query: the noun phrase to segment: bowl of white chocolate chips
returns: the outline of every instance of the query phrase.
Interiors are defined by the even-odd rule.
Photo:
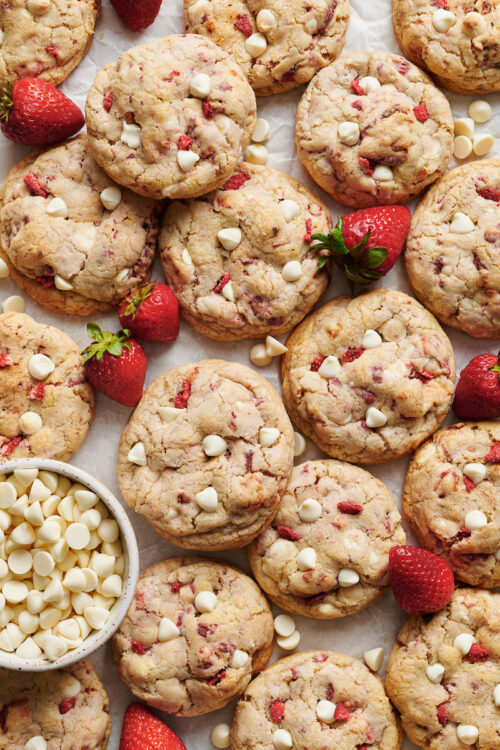
[[[59,461],[33,458],[8,461],[0,465],[0,666],[12,669],[35,671],[64,667],[88,655],[103,645],[116,631],[132,600],[139,572],[139,557],[134,531],[126,514],[117,498],[99,482],[81,469]]]

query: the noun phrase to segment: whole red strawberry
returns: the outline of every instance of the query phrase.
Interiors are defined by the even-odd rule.
[[[371,207],[357,211],[338,219],[337,225],[327,234],[316,234],[311,237],[320,242],[310,248],[326,251],[320,254],[318,262],[318,271],[324,266],[328,258],[332,257],[345,276],[352,294],[356,284],[365,285],[371,283],[387,273],[393,266],[401,254],[410,228],[411,214],[408,208],[398,205]]]
[[[173,341],[177,338],[179,331],[179,312],[177,299],[171,288],[162,283],[154,281],[133,290],[122,303],[119,309],[119,318],[122,326],[129,329],[135,337],[144,340],[159,341],[168,343]]]
[[[139,343],[130,338],[130,330],[121,330],[114,334],[101,330],[97,324],[92,323],[87,326],[89,337],[95,341],[82,352],[85,372],[90,383],[98,390],[114,400],[127,406],[135,406],[139,401],[142,395],[147,367],[147,361],[145,352]]]
[[[152,24],[158,15],[163,0],[111,0],[111,3],[126,26],[133,31],[142,31]]]
[[[401,608],[411,615],[418,616],[428,613],[433,613],[445,607],[450,601],[454,591],[454,579],[452,571],[448,564],[438,556],[427,550],[417,547],[401,545],[391,549],[389,556],[389,578],[395,598]]]
[[[0,118],[1,128],[5,136],[18,143],[29,146],[47,145],[69,138],[82,128],[85,121],[82,113],[76,104],[50,83],[34,78],[24,78],[17,81],[13,86],[10,84],[0,92]]]
[[[185,745],[169,726],[154,715],[145,705],[135,701],[127,708],[124,718],[119,750],[186,750]]]
[[[462,371],[456,388],[453,406],[454,413],[460,419],[488,419],[500,417],[500,357],[494,354],[485,353],[478,355],[471,360]]]

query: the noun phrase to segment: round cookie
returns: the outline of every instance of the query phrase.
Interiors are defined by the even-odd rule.
[[[128,190],[118,188],[98,166],[90,154],[87,136],[83,135],[44,151],[34,151],[11,169],[0,192],[0,254],[7,262],[14,281],[36,302],[55,312],[85,316],[114,309],[131,289],[150,278],[159,228],[159,203],[139,196]]]
[[[94,393],[84,374],[78,345],[62,331],[57,328],[38,323],[27,315],[20,313],[0,314],[0,463],[12,459],[38,457],[68,460],[80,447],[88,432],[94,409]],[[40,359],[46,371],[40,370]]]
[[[93,37],[95,24],[101,8],[100,0],[11,0],[0,4],[0,88],[4,88],[9,83],[25,77],[35,77],[49,82],[56,86],[63,82],[80,62],[89,50]]]
[[[113,649],[121,677],[136,696],[154,707],[179,716],[196,716],[221,708],[243,691],[254,675],[268,663],[273,647],[273,619],[267,602],[255,583],[237,567],[210,559],[176,557],[157,563],[143,572],[139,579],[134,600],[113,641]]]
[[[450,407],[455,384],[455,364],[453,350],[449,340],[433,316],[411,297],[394,290],[376,289],[353,298],[343,296],[333,299],[310,316],[292,333],[287,342],[288,350],[281,363],[283,397],[288,412],[299,428],[325,452],[335,458],[363,464],[379,464],[394,460],[411,452],[440,426]]]
[[[256,122],[256,97],[239,67],[226,52],[205,37],[191,35],[174,35],[129,49],[113,64],[107,65],[97,76],[87,98],[86,116],[90,145],[97,162],[117,182],[146,197],[177,199],[199,196],[217,188],[229,178],[249,141]]]
[[[180,366],[159,377],[148,387],[121,436],[118,460],[118,479],[123,496],[129,505],[148,519],[162,536],[178,546],[197,550],[220,550],[244,546],[270,523],[276,512],[293,466],[293,428],[277,393],[266,380],[245,365],[219,360],[205,360],[196,364]]]
[[[478,337],[498,338],[500,334],[500,217],[500,159],[489,159],[465,164],[447,173],[427,192],[413,215],[405,253],[405,260],[408,277],[416,296],[443,323]]]
[[[401,518],[391,493],[381,482],[366,471],[350,464],[329,460],[307,461],[294,467],[288,486],[272,524],[249,545],[248,552],[252,571],[259,584],[273,602],[287,611],[309,617],[333,619],[351,614],[370,605],[384,594],[388,586],[389,551],[393,546],[405,543],[405,534],[401,526]]]
[[[287,2],[272,0],[264,3],[260,0],[224,0],[215,4],[207,0],[184,0],[184,15],[186,31],[205,35],[230,53],[244,72],[257,95],[268,95],[289,90],[308,82],[318,70],[337,58],[343,48],[349,19],[349,0],[312,0],[306,4],[298,0]]]
[[[200,332],[218,340],[228,341],[281,334],[291,329],[301,321],[326,291],[329,281],[328,265],[318,274],[318,255],[310,250],[311,234],[328,232],[332,224],[329,212],[323,202],[290,176],[267,167],[240,163],[237,170],[220,190],[192,201],[171,203],[166,213],[159,242],[163,267],[167,281],[173,288],[179,300],[184,318]],[[299,277],[292,281],[284,280],[291,266],[285,264],[300,261]]]
[[[24,672],[4,669],[0,669],[0,747],[10,750],[24,750],[26,744],[34,737],[42,737],[48,744],[48,750],[74,750],[81,747],[90,750],[103,750],[107,749],[111,726],[108,697],[91,663],[85,659],[63,669],[44,672]]]
[[[405,55],[419,65],[429,70],[439,85],[454,92],[472,95],[500,90],[500,0],[471,3],[464,0],[447,0],[446,4],[417,0],[393,0],[393,17],[395,34]],[[443,20],[443,9],[448,12]]]
[[[413,743],[428,750],[460,750],[469,744],[480,750],[489,750],[497,747],[500,733],[499,691],[500,677],[500,595],[475,589],[457,589],[449,605],[430,618],[410,618],[401,630],[389,659],[386,687],[389,696],[401,715],[403,728]]]
[[[500,424],[496,422],[472,422],[455,425],[438,432],[416,452],[410,463],[405,481],[403,504],[404,513],[422,545],[443,557],[448,562],[457,578],[471,585],[492,588],[500,584]]]
[[[350,53],[342,57],[317,74],[302,97],[297,110],[295,135],[298,155],[309,174],[323,189],[343,205],[361,208],[377,205],[409,202],[444,172],[452,156],[453,144],[453,123],[450,105],[445,97],[421,70],[400,56],[380,51]]]
[[[276,662],[251,682],[236,708],[231,733],[231,750],[264,750],[291,747],[295,750],[309,750],[323,748],[353,749],[373,746],[380,750],[397,750],[401,747],[402,737],[398,722],[379,678],[373,674],[359,661],[349,656],[334,652],[309,651],[291,655]],[[335,710],[334,717],[319,718],[316,712]]]

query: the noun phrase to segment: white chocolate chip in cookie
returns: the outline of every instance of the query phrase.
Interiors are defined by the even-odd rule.
[[[487,474],[487,469],[484,464],[476,463],[470,463],[465,465],[463,469],[463,473],[476,484],[484,480]]]
[[[186,410],[180,409],[174,407],[166,406],[160,406],[158,409],[159,416],[166,424],[171,423],[177,419]]]
[[[45,209],[46,213],[53,217],[66,218],[68,214],[67,206],[64,200],[58,197],[54,197],[46,205]]]
[[[235,298],[233,286],[231,281],[229,281],[223,288],[221,293],[224,298],[228,301],[232,303],[236,302],[235,301]]]
[[[260,56],[266,51],[267,47],[267,40],[263,33],[257,32],[248,37],[245,42],[245,46],[246,50],[251,57],[256,58]]]
[[[378,164],[375,168],[372,176],[374,180],[381,181],[389,181],[393,180],[394,176],[393,172],[391,168],[387,166],[382,164]]]
[[[119,187],[115,186],[111,186],[104,189],[100,194],[101,202],[105,209],[112,211],[117,208],[120,203],[122,199],[122,193]]]
[[[426,667],[426,674],[429,680],[435,684],[439,684],[442,680],[445,673],[445,667],[439,663],[435,663]]]
[[[338,129],[338,133],[339,139],[342,143],[346,145],[353,146],[357,144],[359,140],[360,136],[360,129],[358,124],[353,122],[346,121],[339,124]]]
[[[42,735],[35,735],[26,742],[24,746],[24,750],[47,750],[47,742]]]
[[[260,444],[264,447],[269,447],[275,444],[280,437],[280,433],[279,429],[271,427],[262,427],[259,431],[258,439]]]
[[[272,740],[275,750],[290,750],[293,746],[293,741],[292,736],[288,730],[282,729],[277,729],[273,735]]]
[[[311,547],[306,547],[299,552],[296,559],[298,570],[311,570],[316,568],[317,562],[317,558],[316,551]]]
[[[315,498],[310,498],[303,501],[299,507],[298,514],[301,520],[306,523],[312,523],[318,520],[322,515],[323,509],[321,505]]]
[[[19,421],[19,425],[22,432],[27,435],[32,435],[39,431],[43,426],[43,421],[39,414],[35,412],[29,411],[21,415]]]
[[[387,418],[384,413],[375,407],[371,406],[366,410],[365,420],[366,424],[369,428],[373,429],[384,426],[387,422]]]
[[[454,156],[458,159],[464,159],[469,157],[472,152],[472,142],[466,135],[460,135],[454,138]]]
[[[147,462],[145,448],[142,442],[137,442],[129,451],[127,457],[128,461],[137,465],[142,466],[146,466]]]
[[[384,655],[384,648],[377,647],[364,652],[363,657],[366,664],[372,672],[377,672],[381,667]]]
[[[493,693],[493,699],[496,707],[500,706],[500,683],[495,686]]]
[[[470,139],[472,139],[474,135],[475,128],[475,124],[473,119],[469,117],[465,117],[463,118],[459,118],[454,121],[454,131],[455,135],[460,136],[465,136]]]
[[[456,17],[454,13],[448,10],[440,8],[433,13],[432,20],[433,25],[436,31],[441,33],[445,33],[453,26],[456,21]]]
[[[450,232],[457,234],[466,234],[470,232],[474,231],[475,227],[470,217],[462,212],[456,212],[451,223],[449,227]]]
[[[141,145],[141,127],[134,123],[128,123],[124,120],[123,123],[121,138],[121,141],[131,148],[134,149],[138,149]]]
[[[194,602],[195,607],[199,613],[208,613],[212,612],[215,608],[217,604],[217,596],[213,592],[209,591],[203,591],[198,593],[195,597]]]
[[[74,288],[72,284],[57,274],[56,274],[54,278],[54,284],[56,288],[62,291],[70,291]]]
[[[222,455],[227,450],[228,446],[227,442],[221,437],[217,435],[212,434],[205,437],[202,441],[202,446],[204,451],[207,456],[212,457],[216,457]]]
[[[230,251],[234,250],[241,243],[242,235],[241,229],[238,227],[231,227],[220,230],[217,234],[217,238],[225,250]]]
[[[268,140],[270,136],[270,129],[269,124],[266,120],[262,118],[258,118],[252,135],[252,141],[259,143],[264,142]]]
[[[302,267],[300,261],[296,260],[292,260],[285,264],[282,270],[282,276],[285,281],[292,283],[298,280],[302,275]]]
[[[187,248],[183,248],[181,256],[182,260],[183,263],[189,266],[193,266],[194,264],[191,256]]]
[[[483,156],[490,152],[495,144],[495,140],[491,134],[485,134],[479,134],[474,136],[473,143],[473,149],[474,153],[478,156]]]
[[[218,505],[218,496],[216,490],[212,487],[208,487],[203,490],[199,492],[195,496],[195,500],[201,509],[207,512],[213,512],[217,509]]]
[[[455,638],[453,644],[456,649],[464,656],[468,654],[471,648],[476,642],[476,638],[472,634],[466,633],[462,633]]]
[[[240,649],[235,649],[230,664],[231,668],[243,668],[247,663],[249,659],[249,655],[247,652]]]
[[[382,344],[382,338],[378,332],[372,329],[367,329],[363,337],[361,344],[364,349],[370,349],[375,348],[381,344]]]
[[[296,201],[288,199],[283,199],[285,200],[280,201],[278,205],[283,215],[288,222],[292,220],[300,215],[301,211],[300,207]]]
[[[287,347],[269,334],[266,338],[266,353],[271,357],[281,356],[283,354],[288,351]]]
[[[367,94],[372,93],[381,87],[380,81],[376,78],[372,76],[366,76],[359,79],[359,83],[361,87]]]
[[[463,28],[468,37],[474,38],[484,33],[487,28],[487,24],[481,13],[475,12],[469,12],[465,14],[463,22]]]
[[[267,353],[267,349],[266,344],[262,343],[256,343],[251,349],[249,354],[249,358],[252,363],[253,364],[258,367],[264,367],[268,365],[272,360],[272,356]]]
[[[265,33],[270,31],[276,26],[277,22],[276,14],[272,10],[264,8],[257,13],[256,19],[256,23],[257,29],[261,32]]]
[[[176,638],[180,635],[180,631],[176,624],[168,618],[164,617],[160,621],[159,627],[158,640],[161,642],[172,640]]]
[[[319,720],[323,722],[328,724],[332,723],[335,719],[335,714],[336,704],[330,701],[326,700],[320,700],[316,706],[316,714]]]
[[[268,156],[268,152],[265,146],[258,144],[251,144],[246,148],[244,156],[245,160],[253,164],[260,165],[265,165],[267,161]]]
[[[2,46],[4,42],[5,38],[5,33],[1,28],[0,31],[0,46]]]
[[[467,745],[471,745],[475,744],[477,740],[479,735],[479,731],[477,727],[472,725],[459,724],[457,727],[457,736],[460,741],[461,742]]]
[[[340,587],[345,588],[355,585],[360,581],[359,576],[357,572],[350,569],[344,568],[340,570],[338,577],[338,583]]]
[[[483,529],[488,523],[488,520],[486,515],[481,511],[479,510],[472,510],[466,514],[464,523],[465,527],[471,531]]]
[[[44,380],[55,370],[55,366],[51,359],[47,356],[39,353],[40,354],[33,354],[29,361],[28,366],[29,375],[38,380]]]
[[[312,18],[308,20],[307,20],[305,24],[305,29],[308,34],[312,35],[317,31],[318,25],[316,18]]]
[[[341,365],[339,359],[334,355],[330,355],[325,358],[318,370],[318,374],[322,377],[326,379],[335,378],[339,376],[341,372]]]
[[[197,98],[204,99],[210,94],[211,86],[211,81],[209,76],[205,73],[201,73],[191,78],[190,87],[190,92],[192,96]]]
[[[468,109],[468,115],[475,123],[482,124],[490,120],[492,115],[492,111],[491,106],[487,101],[483,100],[474,100],[469,104]]]
[[[190,150],[179,150],[177,153],[177,158],[178,164],[182,171],[186,172],[191,170],[200,159],[199,155]]]

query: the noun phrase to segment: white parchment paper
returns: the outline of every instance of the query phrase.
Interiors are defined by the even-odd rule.
[[[330,622],[296,617],[301,636],[300,649],[320,648],[338,650],[359,658],[368,647],[383,646],[387,656],[405,617],[389,592],[383,599],[368,609],[347,618]],[[87,57],[61,88],[83,108],[88,90],[97,72],[128,48],[142,42],[183,31],[182,0],[165,0],[156,22],[143,34],[132,33],[123,26],[107,0],[103,0],[103,12],[98,21],[94,43]],[[92,473],[120,497],[116,475],[117,448],[119,436],[129,417],[130,410],[98,394],[96,415],[86,442],[72,462]],[[270,122],[272,136],[268,144],[270,166],[291,174],[319,193],[329,206],[334,217],[349,212],[329,198],[309,180],[296,155],[293,136],[295,113],[303,88],[285,94],[258,99],[258,112]],[[146,385],[159,375],[172,367],[210,357],[217,357],[249,364],[248,353],[254,342],[218,343],[202,336],[183,322],[178,340],[173,345],[145,344],[149,362]],[[379,49],[400,52],[392,30],[391,0],[351,0],[352,13],[345,51]],[[95,654],[92,659],[109,695],[113,720],[109,750],[118,750],[123,714],[132,696],[119,677],[108,645]],[[165,717],[182,738],[188,750],[209,750],[212,746],[209,739],[210,729],[219,722],[231,723],[234,703],[224,709],[198,718],[180,719]],[[143,518],[129,511],[137,536],[141,557],[141,568],[181,552],[161,538]],[[82,346],[87,345],[86,320],[53,314],[26,298],[26,311],[38,320],[61,328]],[[499,350],[500,341],[475,340],[465,334],[447,329],[453,344],[459,371],[476,353]],[[371,467],[371,471],[390,487],[399,506],[407,459],[379,467]],[[4,179],[8,171],[28,151],[0,137],[0,179]],[[402,264],[398,263],[380,285],[411,293]],[[495,115],[490,122],[479,127],[479,132],[489,132],[500,138],[500,95],[489,95]],[[449,95],[455,117],[465,116],[470,97]],[[248,570],[245,551],[216,554]],[[270,366],[260,371],[279,390],[278,363],[276,359]],[[0,281],[0,302],[9,295],[21,293],[10,279]],[[114,313],[95,318],[106,330],[115,330],[120,326]],[[343,281],[336,277],[323,301],[346,291]],[[309,440],[307,453],[300,461],[324,456]],[[499,140],[489,156],[500,156]],[[154,277],[162,279],[161,267],[157,261]],[[276,646],[272,660],[285,655]],[[406,739],[403,750],[416,747]],[[454,422],[451,414],[446,424]],[[385,673],[385,661],[380,675]]]

